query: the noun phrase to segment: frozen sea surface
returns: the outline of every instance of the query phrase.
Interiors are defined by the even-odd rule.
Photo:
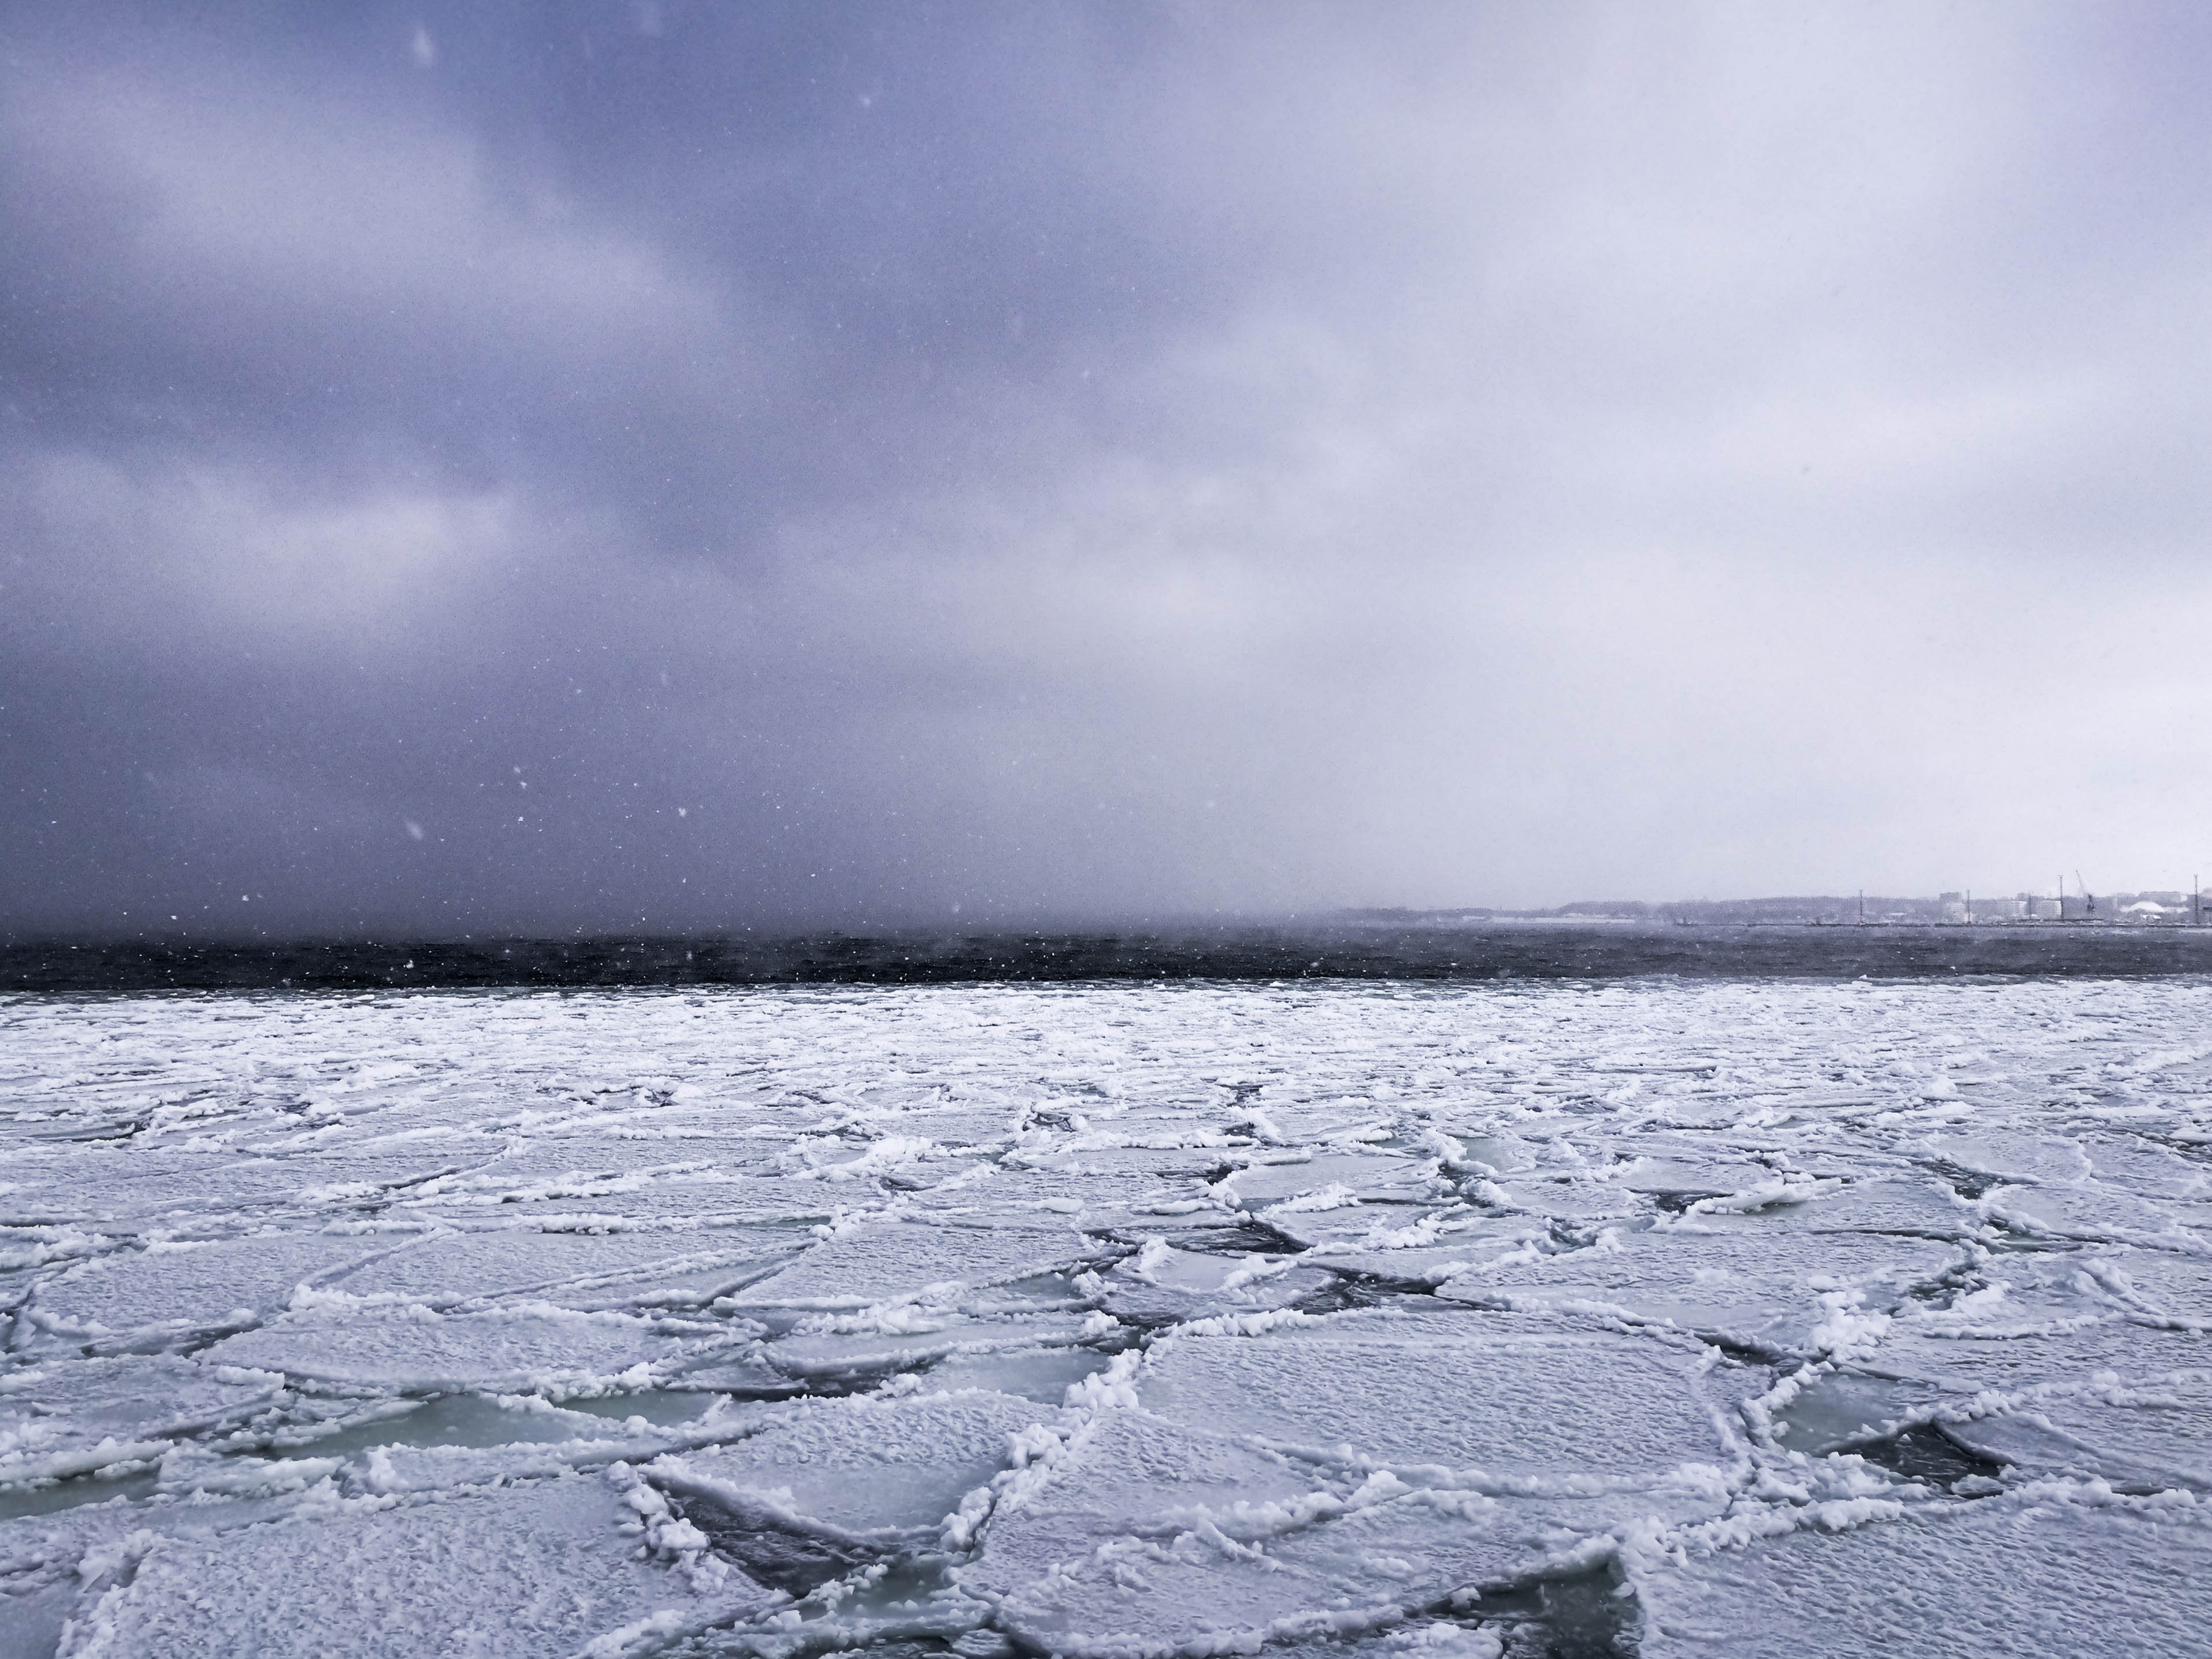
[[[1311,1656],[2198,1655],[2212,1635],[2212,984],[2172,980],[1079,985],[11,997],[0,1015],[0,1655],[798,1656]]]

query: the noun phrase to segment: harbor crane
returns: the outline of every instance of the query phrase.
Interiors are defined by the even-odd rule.
[[[2076,875],[2078,890],[2083,902],[2085,920],[2094,920],[2096,914],[2096,900],[2087,889],[2077,867]]]

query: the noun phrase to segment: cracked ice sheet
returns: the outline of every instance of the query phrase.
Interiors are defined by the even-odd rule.
[[[1001,1495],[975,1561],[953,1571],[957,1583],[991,1603],[1001,1625],[1036,1650],[1111,1656],[1250,1651],[1264,1642],[1382,1630],[1467,1586],[1524,1575],[1573,1557],[1590,1536],[1627,1526],[1679,1523],[1716,1512],[1717,1495],[1695,1487],[1578,1498],[1495,1498],[1476,1492],[1406,1488],[1384,1474],[1355,1478],[1124,1408],[1079,1429],[1027,1486],[1018,1475]]]
[[[2009,1465],[2033,1471],[2087,1474],[2137,1488],[2187,1487],[2212,1491],[2212,1370],[2150,1382],[2124,1382],[2107,1374],[2077,1388],[2044,1390],[2021,1402],[2014,1410],[1946,1424],[1950,1437],[1970,1449]]]
[[[793,1502],[818,1474],[848,1508],[812,1527],[787,1576],[868,1571],[858,1534],[897,1533],[908,1578],[806,1609],[826,1641],[877,1618],[955,1634],[988,1616],[1048,1650],[1141,1651],[1365,1630],[1361,1651],[1525,1650],[1462,1590],[1687,1537],[1717,1510],[1770,1542],[1825,1494],[1926,1506],[1929,1488],[1887,1472],[1869,1436],[1915,1424],[2005,1462],[1998,1487],[2053,1469],[2148,1490],[2199,1484],[2212,1292],[2212,1097],[2197,1032],[2212,1026],[2212,984],[2172,980],[2105,983],[1119,986],[479,994],[0,999],[0,1376],[16,1447],[143,1449],[161,1473],[117,1484],[79,1478],[9,1495],[87,1519],[78,1554],[193,1516],[211,1560],[330,1480],[347,1493],[479,1505],[608,1460],[769,1458],[778,1413],[818,1413],[822,1444],[793,1441]],[[886,1412],[951,1389],[1028,1426],[982,1434],[921,1497],[839,1471],[933,1444],[925,1421]],[[33,1584],[48,1635],[112,1587],[70,1559],[25,1577],[0,1559],[0,1594]],[[981,1492],[963,1545],[920,1550],[932,1508]],[[793,1639],[748,1626],[716,1639],[741,1652]],[[1701,1337],[1766,1353],[1771,1367],[1710,1357]],[[114,1326],[106,1337],[41,1323],[56,1312]],[[2192,1581],[2167,1593],[2212,1618]]]
[[[1989,1659],[2020,1654],[2175,1658],[2203,1652],[2203,1565],[2212,1554],[2212,1525],[2200,1507],[2186,1501],[2118,1499],[2105,1487],[2056,1482],[1967,1504],[1933,1504],[1832,1534],[1808,1528],[1652,1567],[1632,1576],[1643,1614],[1638,1651],[1645,1659],[1858,1659],[1867,1655],[1910,1653],[1934,1659]]]
[[[216,1431],[278,1399],[283,1380],[275,1374],[211,1367],[167,1354],[101,1358],[47,1358],[27,1368],[0,1372],[0,1486],[47,1481],[161,1457],[173,1440]]]
[[[647,1386],[655,1376],[679,1366],[696,1346],[658,1328],[654,1322],[611,1313],[580,1313],[547,1307],[490,1313],[443,1315],[416,1308],[319,1309],[225,1339],[205,1351],[210,1363],[277,1371],[310,1382],[384,1388],[401,1392],[476,1391],[544,1394],[557,1398]]]
[[[1894,1306],[1915,1285],[1933,1283],[1971,1259],[1958,1247],[1932,1240],[1844,1232],[1820,1235],[1777,1224],[1754,1233],[1674,1227],[1608,1236],[1592,1247],[1560,1254],[1510,1255],[1454,1276],[1438,1288],[1438,1296],[1478,1304],[1604,1313],[1674,1327],[1719,1340],[1778,1353],[1815,1353],[1833,1346],[1838,1316]]]
[[[763,1348],[763,1358],[779,1371],[791,1376],[829,1378],[869,1372],[887,1373],[957,1356],[978,1357],[1069,1347],[1096,1331],[1095,1316],[1027,1316],[994,1318],[974,1317],[901,1305],[878,1317],[868,1315],[807,1317]]]
[[[450,1147],[416,1148],[403,1155],[306,1152],[289,1156],[245,1158],[228,1153],[179,1152],[156,1146],[80,1148],[60,1164],[48,1162],[40,1178],[0,1195],[0,1221],[54,1219],[90,1224],[116,1232],[191,1227],[196,1220],[210,1219],[234,1229],[241,1220],[280,1222],[288,1214],[328,1216],[356,1212],[366,1204],[406,1192],[416,1182],[436,1176],[463,1158],[489,1157],[496,1146],[457,1154]]]
[[[1222,1314],[1284,1307],[1334,1282],[1328,1273],[1299,1264],[1297,1255],[1251,1254],[1235,1255],[1180,1250],[1155,1237],[1105,1275],[1104,1308],[1119,1319],[1138,1323],[1168,1324]]]
[[[818,1309],[853,1309],[918,1297],[927,1292],[951,1294],[984,1289],[1070,1267],[1095,1253],[1095,1248],[1071,1227],[1012,1224],[986,1228],[962,1219],[939,1223],[897,1222],[860,1227],[817,1244],[791,1266],[744,1291],[738,1299],[741,1306]]]
[[[288,1306],[297,1291],[392,1247],[362,1239],[311,1234],[278,1234],[203,1243],[163,1243],[97,1256],[37,1284],[27,1310],[28,1324],[57,1338],[153,1341],[256,1323]]]
[[[1726,1364],[1715,1352],[1691,1340],[1608,1332],[1544,1316],[1413,1314],[1384,1311],[1275,1325],[1257,1335],[1181,1334],[1154,1346],[1137,1377],[1139,1398],[1160,1417],[1364,1471],[1381,1468],[1487,1489],[1568,1495],[1661,1484],[1687,1465],[1706,1471],[1736,1462],[1747,1449],[1731,1426],[1737,1401],[1766,1387],[1765,1370]]]
[[[295,1515],[207,1540],[137,1534],[111,1547],[115,1586],[97,1597],[76,1622],[60,1649],[66,1659],[137,1659],[137,1656],[470,1656],[470,1659],[584,1653],[612,1656],[763,1612],[777,1599],[736,1570],[687,1546],[696,1536],[629,1504],[626,1492],[604,1476],[570,1476],[522,1486],[399,1502],[370,1499],[302,1506]]]
[[[990,1483],[1019,1455],[1035,1425],[1056,1414],[1034,1403],[991,1391],[969,1391],[881,1401],[862,1399],[803,1401],[784,1407],[761,1430],[726,1446],[659,1457],[645,1470],[656,1483],[688,1501],[692,1517],[711,1533],[768,1527],[811,1532],[842,1544],[882,1552],[936,1544],[949,1524],[961,1542],[989,1512]]]
[[[788,1231],[755,1226],[675,1234],[663,1231],[600,1234],[531,1228],[438,1235],[388,1251],[326,1279],[312,1299],[410,1302],[440,1308],[483,1299],[527,1297],[584,1308],[617,1306],[643,1301],[702,1303],[745,1279],[745,1267],[793,1252],[808,1240]]]

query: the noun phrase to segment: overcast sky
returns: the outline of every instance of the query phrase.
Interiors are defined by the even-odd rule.
[[[2212,11],[2116,5],[687,4],[53,6],[0,6],[0,932],[481,931],[994,920],[1945,888],[2185,886],[2212,847]]]

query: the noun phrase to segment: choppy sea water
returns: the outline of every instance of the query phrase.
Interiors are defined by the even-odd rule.
[[[2198,980],[1177,983],[0,999],[0,1655],[1068,1654],[1816,1655],[2198,1654],[2212,1617],[2212,985]]]

